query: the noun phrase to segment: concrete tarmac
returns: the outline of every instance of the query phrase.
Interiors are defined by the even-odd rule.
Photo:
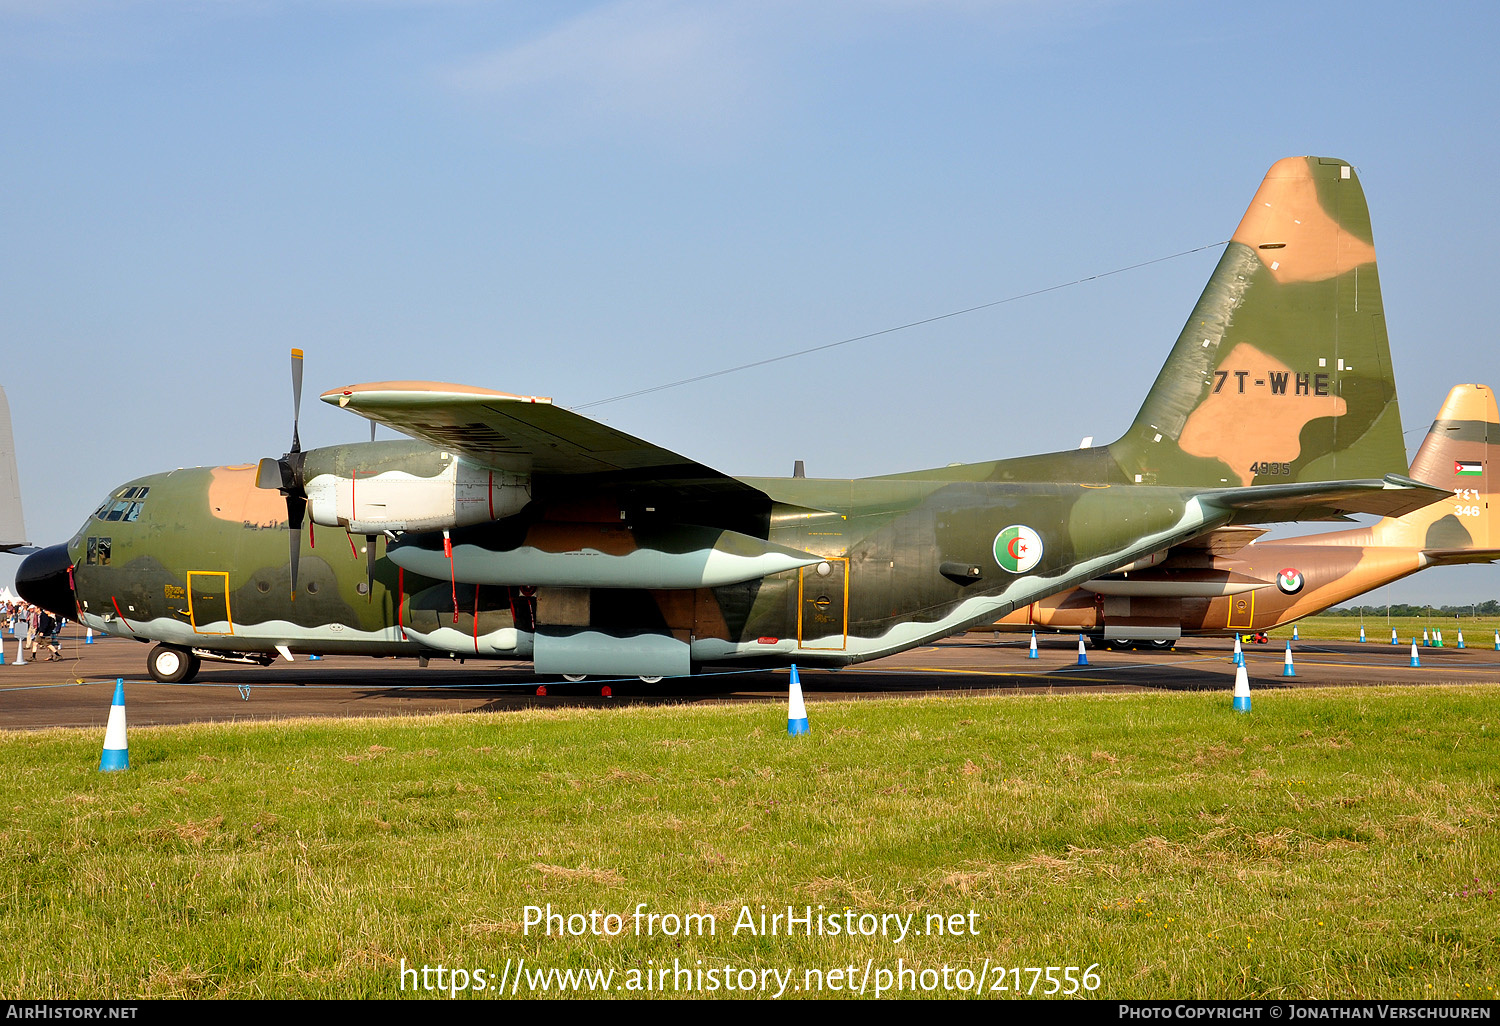
[[[787,671],[714,672],[650,685],[633,678],[569,683],[536,676],[530,665],[477,661],[462,664],[436,656],[425,669],[414,660],[339,656],[313,661],[303,656],[266,667],[208,662],[192,682],[175,685],[154,683],[144,671],[149,645],[107,637],[86,645],[80,632],[65,635],[62,661],[15,665],[17,639],[2,636],[6,665],[0,665],[0,729],[33,729],[57,726],[105,727],[116,678],[124,678],[129,723],[136,725],[339,716],[370,716],[526,709],[536,707],[786,700]],[[1134,691],[1233,691],[1232,639],[1186,639],[1168,652],[1086,650],[1090,666],[1077,666],[1077,636],[1039,636],[1040,659],[1027,659],[1028,635],[971,634],[838,671],[800,670],[808,700],[970,693],[1088,693]],[[1500,654],[1489,645],[1469,648],[1419,648],[1421,668],[1410,668],[1410,644],[1305,641],[1293,644],[1296,677],[1282,677],[1284,644],[1245,645],[1252,690],[1374,684],[1500,683]]]

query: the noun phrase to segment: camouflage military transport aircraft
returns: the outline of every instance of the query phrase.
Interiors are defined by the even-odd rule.
[[[1500,560],[1500,534],[1491,505],[1497,501],[1487,469],[1500,455],[1500,420],[1492,388],[1468,383],[1452,389],[1410,467],[1410,477],[1448,489],[1450,498],[1399,517],[1387,517],[1369,527],[1266,542],[1255,541],[1261,529],[1230,527],[1198,538],[1069,591],[1040,600],[1003,618],[998,624],[970,630],[1050,630],[1091,634],[1114,645],[1169,647],[1179,636],[1265,631],[1312,614],[1430,566]]]
[[[1397,516],[1448,493],[1404,478],[1405,460],[1367,207],[1353,168],[1338,159],[1286,158],[1268,173],[1129,431],[1105,447],[857,480],[737,479],[536,397],[427,382],[359,383],[320,397],[411,438],[302,450],[295,421],[291,451],[261,464],[180,470],[131,480],[110,494],[70,541],[27,557],[17,587],[39,605],[71,611],[92,628],[156,644],[148,668],[161,681],[188,679],[204,658],[261,662],[298,652],[532,660],[539,674],[664,677],[715,665],[849,665],[929,642],[1227,526],[1368,512]],[[300,392],[300,353],[293,353],[294,394]]]

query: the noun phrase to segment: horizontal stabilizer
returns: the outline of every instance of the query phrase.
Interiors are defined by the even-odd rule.
[[[1500,550],[1492,549],[1424,549],[1422,554],[1429,565],[1455,565],[1493,562],[1500,559]]]
[[[1380,480],[1331,481],[1254,486],[1210,492],[1200,496],[1203,501],[1223,509],[1235,511],[1234,524],[1337,518],[1352,513],[1367,513],[1382,516],[1401,516],[1452,494],[1447,489],[1431,486],[1401,475],[1391,474]]]

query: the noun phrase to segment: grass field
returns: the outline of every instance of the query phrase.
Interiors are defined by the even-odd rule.
[[[1363,619],[1368,641],[1389,643],[1391,629],[1395,628],[1402,643],[1409,645],[1414,636],[1420,641],[1424,629],[1442,630],[1445,647],[1453,647],[1457,642],[1457,631],[1463,630],[1466,647],[1494,649],[1494,632],[1500,628],[1500,617],[1464,617],[1456,622],[1452,616],[1412,617],[1394,617],[1389,619],[1375,611]],[[1300,637],[1315,640],[1357,641],[1361,622],[1360,617],[1316,616],[1299,621],[1296,625]],[[1285,626],[1268,632],[1274,639],[1289,639],[1292,635],[1292,626]]]
[[[641,969],[713,970],[700,984],[755,981],[758,997],[867,980],[944,994],[943,981],[1006,997],[1037,979],[1026,967],[1095,967],[1098,997],[1494,997],[1500,963],[1498,687],[1431,687],[1263,691],[1248,716],[1231,712],[1228,695],[1021,696],[812,703],[812,735],[787,739],[784,708],[768,705],[543,711],[430,718],[133,729],[129,772],[98,774],[99,731],[0,733],[0,992],[12,998],[172,996],[386,998],[463,980],[538,997],[541,970],[609,970],[611,994],[647,985]],[[766,910],[913,917],[906,938],[733,933],[745,905],[755,917]],[[524,927],[525,905],[565,914],[620,913],[619,936],[545,936]],[[715,915],[714,936],[635,935],[637,904],[661,916]],[[933,914],[957,933],[918,935]]]

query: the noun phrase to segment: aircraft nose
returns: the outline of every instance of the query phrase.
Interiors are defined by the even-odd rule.
[[[17,570],[15,580],[17,591],[21,598],[56,615],[72,618],[76,616],[76,602],[70,585],[68,571],[71,563],[66,544],[58,544],[43,548],[26,557]]]

